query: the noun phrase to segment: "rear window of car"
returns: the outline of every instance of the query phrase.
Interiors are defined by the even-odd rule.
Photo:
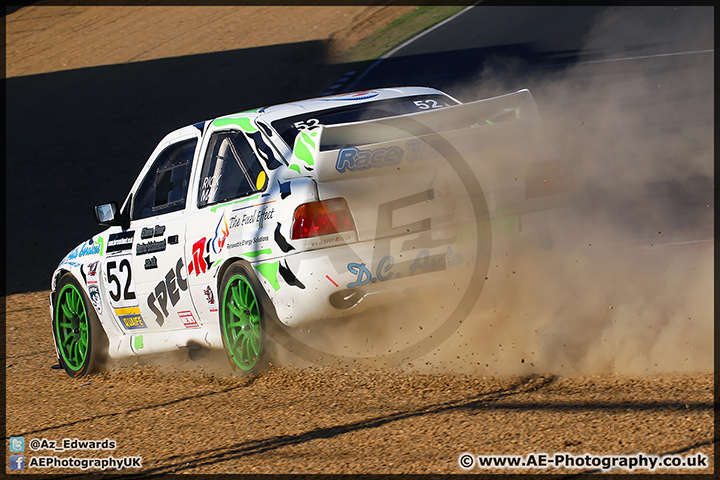
[[[296,136],[300,130],[313,128],[318,125],[332,125],[370,120],[426,111],[456,105],[455,101],[445,95],[433,94],[396,98],[371,102],[367,102],[319,111],[308,112],[291,117],[275,120],[271,125],[289,147],[293,147]]]
[[[200,189],[198,199],[198,207],[202,207],[237,198],[258,192],[264,188],[266,175],[243,133],[236,131],[223,131],[214,134],[209,141],[201,173]]]

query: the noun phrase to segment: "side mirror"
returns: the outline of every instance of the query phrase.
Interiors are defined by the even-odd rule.
[[[120,212],[117,202],[114,201],[109,203],[94,206],[94,213],[96,222],[100,225],[105,226],[122,226],[123,230],[130,226],[127,217]]]

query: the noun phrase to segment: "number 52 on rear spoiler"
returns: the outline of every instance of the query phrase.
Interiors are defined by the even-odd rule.
[[[479,153],[504,143],[508,145],[522,140],[527,141],[527,135],[539,133],[534,131],[540,126],[540,115],[530,92],[525,89],[514,93],[468,103],[417,113],[360,122],[318,127],[311,131],[304,131],[297,135],[287,177],[307,176],[321,182],[358,175],[362,176],[382,174],[387,167],[410,166],[419,160],[431,158],[432,146],[441,142],[449,142],[460,155],[468,156],[467,161],[475,162]]]

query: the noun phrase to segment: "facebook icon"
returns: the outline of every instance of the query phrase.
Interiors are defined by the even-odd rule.
[[[13,470],[24,470],[25,466],[25,456],[23,455],[10,455],[10,469]]]

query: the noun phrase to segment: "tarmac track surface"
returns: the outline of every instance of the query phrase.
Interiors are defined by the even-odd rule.
[[[37,456],[77,457],[142,457],[142,468],[127,471],[138,473],[464,473],[457,463],[460,453],[509,455],[535,453],[683,455],[703,454],[709,456],[709,468],[700,470],[657,470],[661,472],[714,473],[713,374],[708,372],[654,373],[645,375],[459,374],[442,362],[371,368],[340,364],[299,368],[277,367],[255,378],[233,377],[221,352],[191,362],[182,354],[144,359],[139,363],[118,365],[108,372],[75,382],[50,366],[56,362],[52,342],[47,291],[32,291],[23,286],[21,292],[5,298],[6,340],[6,435],[26,438],[25,459]],[[97,135],[113,126],[133,126],[121,135],[149,142],[145,145],[125,145],[110,153],[101,149],[108,132],[78,147],[66,135],[79,135],[88,112],[65,111],[65,133],[46,133],[44,140],[55,148],[33,158],[46,158],[48,177],[39,181],[63,200],[47,221],[63,217],[66,223],[52,223],[57,250],[66,251],[88,235],[66,225],[80,225],[88,215],[69,218],[65,214],[108,199],[84,192],[68,192],[74,181],[70,169],[52,170],[52,163],[75,154],[77,168],[90,178],[83,187],[101,181],[107,170],[93,164],[100,151],[106,159],[126,148],[139,158],[111,188],[124,193],[157,138],[148,138],[147,126],[162,134],[176,125],[151,125],[148,119],[169,111],[175,122],[185,121],[166,98],[149,102],[140,94],[117,91],[115,99],[101,108],[127,105],[116,118],[92,131]],[[108,70],[80,69],[66,73],[21,77],[8,86],[18,99],[35,98],[38,105],[49,105],[47,113],[58,110],[56,103],[42,101],[54,91],[47,86],[62,85],[66,93],[80,93],[72,86],[81,84],[93,95],[100,95],[99,79],[110,79],[109,72],[123,74],[119,78],[144,78],[136,73],[164,74],[181,64],[149,63],[134,71],[112,68]],[[113,451],[31,451],[31,439],[64,440],[116,440],[117,446]],[[36,268],[25,260],[25,285],[30,285],[60,259],[50,250]],[[19,116],[12,138],[30,148],[25,128],[32,125],[31,109]],[[599,470],[588,466],[576,469],[488,470],[495,473],[579,473]],[[292,92],[277,89],[276,79],[273,93],[259,96],[271,103],[274,95],[319,94],[301,81]],[[17,203],[13,214],[27,219],[43,205]],[[290,61],[298,48],[314,46],[297,37],[298,44],[273,52]],[[24,473],[80,473],[75,469],[49,468],[41,470],[26,469]],[[42,26],[41,17],[23,25],[29,31]],[[222,88],[213,105],[205,101],[208,110],[222,104]],[[475,466],[473,473],[486,473]],[[146,109],[136,114],[138,104]],[[41,242],[26,247],[41,248]]]

